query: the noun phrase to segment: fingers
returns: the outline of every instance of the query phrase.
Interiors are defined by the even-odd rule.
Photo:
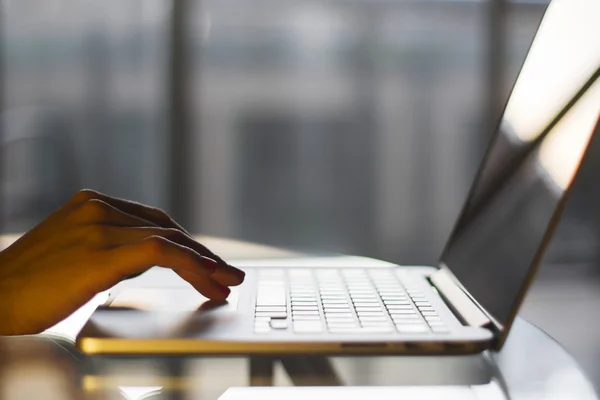
[[[179,230],[190,237],[191,241],[187,245],[200,254],[216,261],[221,265],[222,271],[219,271],[218,275],[230,275],[237,276],[241,283],[245,276],[244,272],[230,265],[206,247],[194,240],[190,234],[186,232],[183,228],[168,216],[164,211],[138,203],[121,199],[114,198],[101,193],[90,190],[82,190],[73,196],[69,202],[69,207],[74,208],[82,209],[91,216],[84,217],[98,220],[106,216],[102,214],[102,210],[93,209],[94,207],[105,204],[120,211],[125,214],[139,219],[145,222],[143,225],[148,226],[158,226],[164,228],[170,228]],[[122,223],[126,226],[134,226],[130,220],[126,222],[121,219]],[[87,204],[92,202],[92,206]],[[85,207],[89,208],[86,212]]]
[[[207,298],[219,300],[223,300],[229,295],[230,291],[227,287],[216,282],[209,277],[215,270],[205,263],[206,258],[198,255],[195,251],[159,236],[151,236],[151,237],[110,250],[110,254],[108,264],[117,277],[117,281],[128,275],[142,272],[155,265],[172,269]]]
[[[230,293],[230,289],[226,286],[220,284],[212,279],[194,274],[189,273],[186,271],[177,271],[178,275],[189,283],[199,292],[206,297],[210,299],[217,300],[225,300]]]
[[[165,213],[160,209],[148,206],[138,203],[126,200],[116,198],[88,189],[77,192],[68,202],[71,208],[76,207],[93,200],[99,200],[112,206],[127,214],[142,218],[148,221],[153,225],[169,228],[175,228],[185,232],[183,228],[176,223]]]
[[[153,236],[161,237],[195,251],[193,247],[197,242],[193,239],[177,229],[170,228],[148,227],[126,227],[104,226],[95,226],[96,232],[90,236],[97,236],[98,244],[105,248],[114,248],[125,244],[138,242]],[[222,285],[233,286],[241,284],[244,279],[244,275],[236,273],[237,269],[225,269],[215,261],[200,254],[197,255],[203,258],[203,262],[212,264],[211,268],[216,270],[210,277]]]
[[[206,258],[199,255],[194,250],[174,242],[166,238],[158,236],[151,236],[133,243],[126,244],[108,251],[106,263],[108,269],[121,279],[134,274],[143,272],[154,265],[171,269],[177,272],[184,271],[191,274],[202,276],[206,279],[215,271],[215,264],[207,262]]]
[[[84,225],[96,224],[105,225],[107,224],[126,227],[145,226],[157,226],[154,224],[138,216],[131,215],[122,211],[115,207],[99,199],[93,199],[81,204],[71,212],[70,218],[75,220],[75,222]]]

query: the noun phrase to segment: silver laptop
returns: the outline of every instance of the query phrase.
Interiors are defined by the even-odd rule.
[[[155,267],[141,276],[116,287],[107,303],[95,312],[77,337],[78,348],[88,354],[201,354],[307,354],[397,353],[464,354],[502,347],[557,222],[568,192],[593,134],[599,130],[600,102],[600,23],[600,0],[554,0],[548,7],[464,207],[437,266],[418,267],[352,268],[343,265],[327,268],[246,268],[246,283],[233,290],[226,304],[209,302],[169,270]]]

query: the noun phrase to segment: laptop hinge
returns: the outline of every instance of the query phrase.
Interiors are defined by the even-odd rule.
[[[492,322],[482,310],[475,304],[458,284],[452,274],[445,268],[438,270],[430,276],[430,281],[436,288],[444,298],[452,309],[464,322],[470,326],[475,326],[482,327],[488,325]]]

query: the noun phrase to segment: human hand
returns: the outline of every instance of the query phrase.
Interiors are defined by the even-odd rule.
[[[77,193],[63,206],[5,250],[0,253],[0,335],[9,335],[38,333],[61,321],[100,292],[110,288],[122,280],[142,272],[155,265],[170,268],[206,297],[218,300],[224,300],[230,293],[228,286],[238,285],[244,281],[244,272],[231,266],[195,240],[163,211],[136,203],[110,197],[94,191],[84,190]]]

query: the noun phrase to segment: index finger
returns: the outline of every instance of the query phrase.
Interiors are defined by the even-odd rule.
[[[166,238],[159,236],[152,236],[132,243],[128,243],[108,251],[107,267],[117,276],[121,279],[123,279],[133,274],[141,273],[154,266],[169,268],[176,271],[183,271],[197,275],[204,275],[207,279],[211,279],[210,276],[216,269],[216,265],[215,261],[200,255],[193,250],[185,246],[173,242]]]

